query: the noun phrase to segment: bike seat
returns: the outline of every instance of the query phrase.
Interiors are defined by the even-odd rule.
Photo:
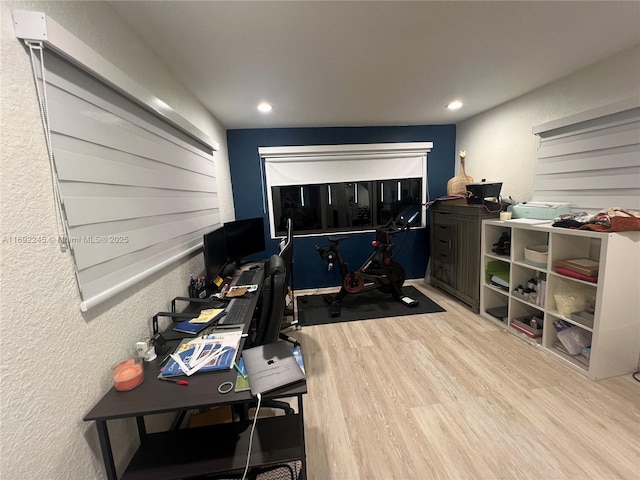
[[[348,238],[347,236],[330,236],[329,238],[328,236],[328,241],[333,244],[337,244],[336,245],[340,242]]]

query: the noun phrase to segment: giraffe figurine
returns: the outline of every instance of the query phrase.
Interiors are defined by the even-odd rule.
[[[467,152],[465,151],[459,151],[460,163],[460,171],[459,175],[455,176],[448,181],[447,186],[447,195],[451,196],[454,195],[461,195],[466,196],[467,192],[466,185],[470,184],[474,182],[473,178],[467,175],[465,171],[465,159]]]

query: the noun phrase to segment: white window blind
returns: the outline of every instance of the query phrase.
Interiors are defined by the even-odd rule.
[[[640,210],[640,102],[637,97],[534,127],[533,132],[540,137],[533,194],[533,200],[569,203],[572,210],[592,212],[612,207]]]
[[[184,132],[130,98],[120,93],[88,73],[45,49],[44,60],[49,125],[53,155],[70,248],[75,262],[77,278],[82,301],[81,309],[85,311],[142,280],[169,264],[201,247],[203,235],[220,225],[215,167],[212,154],[212,147]],[[39,72],[38,81],[41,86],[42,76]]]

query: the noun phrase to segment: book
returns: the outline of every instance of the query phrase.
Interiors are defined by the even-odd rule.
[[[497,275],[493,275],[491,278],[491,284],[505,288],[509,289],[509,281],[504,279]]]
[[[495,317],[501,321],[506,321],[508,317],[508,306],[499,306],[501,307],[487,308],[486,311],[487,313]]]
[[[218,332],[193,339],[183,339],[164,367],[161,368],[159,377],[164,378],[184,375],[189,376],[197,372],[206,372],[231,369],[234,365],[242,334],[242,329]]]
[[[520,332],[532,338],[540,338],[542,335],[542,329],[535,329],[528,325],[514,318],[511,322],[511,327]]]
[[[200,312],[200,316],[185,320],[177,324],[173,328],[174,331],[182,333],[186,333],[195,335],[206,328],[224,315],[226,309],[208,309]]]
[[[556,266],[555,269],[556,273],[573,278],[579,279],[585,281],[593,283],[597,283],[598,277],[596,272],[596,276],[589,276],[560,266]]]
[[[588,258],[577,258],[575,259],[558,260],[554,262],[554,267],[559,267],[590,277],[598,276],[599,262]]]

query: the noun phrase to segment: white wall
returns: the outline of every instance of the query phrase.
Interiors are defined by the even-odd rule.
[[[105,476],[94,423],[83,422],[82,418],[111,386],[110,366],[133,352],[134,343],[150,333],[152,314],[168,308],[171,297],[185,294],[189,273],[200,273],[203,268],[202,255],[196,255],[172,265],[146,281],[82,315],[72,259],[52,244],[16,244],[5,241],[12,235],[56,235],[56,228],[47,158],[28,55],[13,34],[11,10],[16,9],[42,11],[171,106],[219,143],[222,150],[215,154],[223,221],[233,220],[233,210],[225,131],[203,106],[180,84],[176,78],[129,29],[106,2],[48,2],[1,2],[1,71],[0,102],[2,119],[0,179],[1,205],[1,228],[0,287],[1,291],[0,350],[2,371],[0,444],[1,448],[0,477],[8,479],[91,479]],[[135,420],[111,422],[110,431],[118,466],[124,466],[136,445]],[[167,417],[158,417],[156,424],[167,424]]]
[[[532,132],[532,126],[636,96],[640,96],[640,45],[623,51],[596,64],[472,118],[457,125],[457,150],[468,150],[464,170],[477,182],[484,178],[490,181],[503,181],[502,196],[510,196],[520,202],[531,200],[535,168],[537,138]],[[500,86],[499,73],[496,77],[496,87]]]

